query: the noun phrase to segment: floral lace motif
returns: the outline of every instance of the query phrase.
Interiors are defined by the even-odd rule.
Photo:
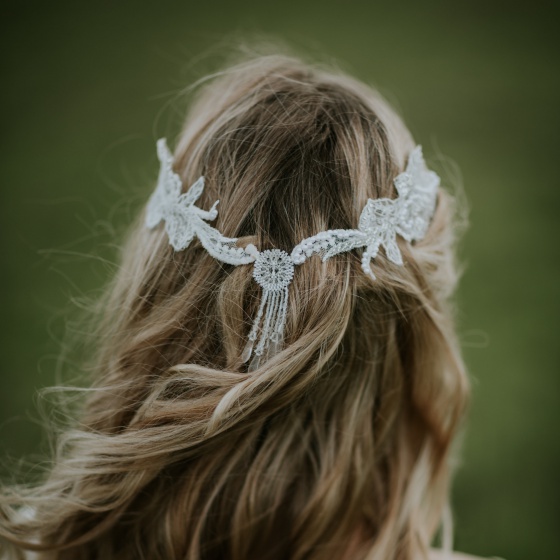
[[[361,213],[357,230],[329,230],[305,239],[293,249],[291,255],[294,263],[301,264],[313,254],[320,253],[323,261],[337,254],[361,247],[366,247],[362,255],[362,268],[366,274],[375,279],[371,266],[371,260],[377,256],[380,246],[384,248],[388,259],[398,265],[403,265],[402,256],[396,240],[397,233],[408,241],[421,239],[425,234],[434,211],[439,180],[438,174],[425,168],[421,147],[417,146],[410,154],[406,171],[400,174],[393,180],[399,196],[395,199],[369,199]]]
[[[292,280],[294,272],[294,262],[286,252],[276,249],[261,251],[254,262],[253,277],[263,290],[262,299],[245,347],[242,354],[242,362],[246,362],[250,357],[258,337],[258,343],[255,350],[256,360],[253,367],[258,363],[265,352],[272,356],[276,352],[282,341],[288,300],[288,288]],[[261,321],[266,308],[266,313],[261,327]],[[261,333],[259,338],[259,328]]]
[[[217,207],[219,200],[214,203],[208,212],[194,205],[203,192],[204,184],[204,177],[200,177],[185,193],[181,194],[182,186],[182,179],[172,170],[173,158],[167,146],[165,138],[157,141],[157,153],[161,164],[157,186],[148,203],[145,223],[148,228],[154,228],[161,220],[165,220],[165,227],[171,245],[175,251],[181,251],[187,248],[196,235],[206,250],[215,258],[226,263],[236,265],[247,264],[255,260],[254,254],[250,254],[243,248],[236,246],[237,238],[227,238],[206,222],[216,220],[218,212]]]
[[[314,254],[320,254],[323,262],[336,255],[358,248],[365,248],[362,254],[362,270],[375,280],[370,261],[377,256],[382,246],[389,260],[398,265],[404,264],[396,238],[397,234],[409,242],[424,238],[435,210],[440,179],[436,173],[426,168],[421,147],[417,146],[411,151],[406,169],[393,180],[399,197],[395,199],[384,198],[368,200],[361,213],[357,229],[327,230],[305,239],[293,248],[291,254],[275,249],[259,252],[252,243],[243,248],[236,245],[238,239],[225,237],[207,222],[217,219],[217,200],[207,212],[194,205],[203,192],[204,180],[202,176],[183,194],[181,178],[173,170],[173,159],[164,138],[157,141],[157,152],[161,164],[157,186],[148,203],[145,222],[148,228],[155,228],[163,219],[170,243],[176,252],[186,249],[195,236],[213,258],[232,265],[254,264],[253,276],[262,289],[262,299],[241,358],[244,363],[254,354],[254,358],[249,366],[250,371],[259,366],[265,358],[270,358],[281,348],[287,309],[288,291],[294,272],[294,266],[302,264]]]

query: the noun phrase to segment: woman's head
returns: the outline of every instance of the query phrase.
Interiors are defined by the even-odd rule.
[[[447,498],[449,448],[464,411],[468,387],[455,334],[449,298],[456,284],[452,196],[440,189],[436,210],[424,239],[413,243],[398,239],[405,266],[393,265],[382,251],[372,263],[375,281],[361,271],[359,251],[340,254],[326,261],[314,257],[297,267],[291,284],[282,351],[250,372],[240,357],[259,303],[260,287],[252,279],[252,267],[225,265],[209,255],[196,239],[184,252],[173,251],[163,227],[145,229],[141,213],[123,245],[121,266],[101,303],[102,315],[96,335],[99,346],[92,391],[88,393],[78,427],[62,436],[58,458],[45,484],[27,495],[1,499],[5,518],[10,516],[8,505],[26,503],[36,509],[34,521],[1,521],[1,535],[24,538],[32,528],[54,558],[314,558],[340,558],[358,528],[363,542],[357,557],[408,559],[426,551],[441,521]],[[264,249],[279,248],[288,252],[303,239],[327,229],[353,229],[368,198],[396,197],[393,179],[402,171],[415,142],[398,116],[375,91],[347,76],[320,69],[290,57],[272,56],[249,59],[218,74],[200,89],[177,142],[174,168],[187,186],[204,174],[206,187],[198,203],[203,209],[219,198],[220,212],[214,225],[225,235]]]

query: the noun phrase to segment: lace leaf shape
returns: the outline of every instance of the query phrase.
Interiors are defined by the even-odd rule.
[[[203,191],[204,187],[204,178],[202,175],[188,190],[186,193],[180,195],[178,201],[179,206],[189,207],[193,207],[194,203],[199,199]]]
[[[148,203],[145,222],[147,227],[153,228],[163,220],[170,245],[177,251],[181,251],[188,247],[194,237],[198,237],[204,247],[214,258],[230,264],[247,264],[255,260],[255,253],[236,246],[237,238],[224,237],[218,230],[211,226],[206,222],[215,220],[218,212],[216,207],[219,201],[214,202],[210,210],[203,210],[194,204],[200,197],[204,188],[204,176],[199,177],[185,193],[181,193],[182,183],[180,176],[173,171],[173,157],[166,144],[166,140],[162,138],[157,143],[157,151],[160,162],[160,169],[157,186]]]
[[[409,242],[421,239],[425,236],[435,210],[438,189],[440,184],[440,179],[438,175],[427,168],[423,156],[421,146],[416,146],[410,153],[406,170],[395,178],[394,183],[399,195],[398,215],[396,221],[396,232]]]
[[[335,255],[366,245],[366,238],[362,231],[354,230],[340,230],[328,230],[305,239],[293,248],[291,255],[292,260],[296,264],[302,264],[306,259],[314,254],[321,254],[323,262]]]
[[[156,188],[149,200],[147,207],[146,224],[149,228],[155,227],[160,221],[164,219],[168,206],[178,198],[181,192],[182,186],[181,178],[172,170],[173,161],[173,157],[168,148],[165,139],[161,138],[157,143],[157,153],[160,164],[159,174]]]
[[[255,253],[251,251],[249,246],[245,248],[235,246],[239,238],[229,238],[222,235],[219,231],[208,224],[201,221],[196,231],[197,236],[208,253],[216,259],[228,264],[237,265],[248,264],[255,261]]]
[[[186,248],[190,243],[194,237],[195,233],[192,222],[188,214],[179,212],[172,212],[166,216],[165,223],[165,227],[170,243],[175,251],[180,251]]]

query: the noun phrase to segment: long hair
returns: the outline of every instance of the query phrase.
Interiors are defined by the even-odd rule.
[[[343,253],[324,262],[315,256],[297,268],[290,289],[283,350],[252,372],[239,360],[261,296],[250,266],[231,266],[213,259],[195,239],[185,251],[174,252],[162,226],[150,231],[144,227],[144,208],[126,235],[117,272],[100,301],[101,317],[94,335],[98,349],[93,379],[75,425],[60,435],[53,464],[42,483],[29,487],[4,486],[0,496],[0,534],[7,550],[34,549],[42,559],[62,559],[317,560],[342,558],[353,541],[353,558],[377,560],[425,558],[442,522],[448,501],[452,443],[463,418],[469,390],[454,324],[453,292],[457,282],[455,198],[440,187],[436,210],[425,238],[412,244],[398,238],[405,266],[391,264],[382,251],[372,263],[375,280],[362,273],[358,251]],[[326,229],[354,229],[367,198],[396,197],[393,179],[402,171],[415,142],[399,117],[376,91],[346,75],[282,55],[252,57],[227,68],[202,84],[175,145],[175,169],[187,187],[203,174],[207,183],[199,205],[206,208],[218,198],[221,209],[214,225],[225,235],[259,247],[290,250],[301,240]]]

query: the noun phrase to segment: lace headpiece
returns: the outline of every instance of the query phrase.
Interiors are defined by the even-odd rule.
[[[375,280],[370,261],[377,256],[380,246],[384,248],[387,258],[397,265],[404,265],[396,239],[397,234],[410,242],[424,237],[435,209],[437,193],[440,180],[436,173],[427,169],[423,158],[421,146],[416,146],[410,153],[406,169],[393,180],[399,197],[395,199],[384,198],[368,200],[361,213],[357,229],[341,229],[324,231],[303,240],[293,248],[290,254],[278,249],[258,250],[252,243],[244,247],[237,247],[238,238],[227,238],[208,223],[217,217],[217,200],[208,211],[195,205],[204,188],[204,180],[202,176],[183,194],[181,178],[173,171],[173,158],[164,138],[157,141],[158,157],[161,163],[157,186],[148,203],[145,223],[148,228],[155,228],[163,219],[170,244],[177,251],[185,250],[196,235],[210,255],[223,262],[234,265],[245,265],[253,263],[253,277],[262,289],[262,298],[242,355],[242,361],[247,362],[254,353],[250,369],[257,367],[263,358],[272,356],[281,347],[287,308],[289,286],[292,280],[295,266],[303,264],[311,255],[320,254],[323,262],[337,254],[363,247],[361,262],[363,272]]]

